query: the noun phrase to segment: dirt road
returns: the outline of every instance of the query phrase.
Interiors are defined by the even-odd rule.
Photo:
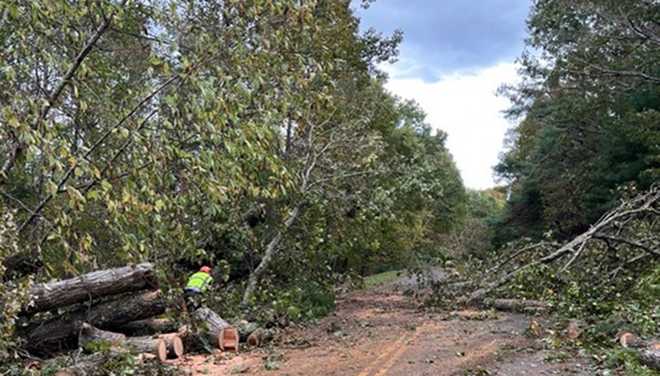
[[[470,311],[430,313],[417,307],[416,303],[391,288],[380,288],[375,291],[361,291],[352,293],[339,300],[335,314],[324,319],[317,325],[291,330],[286,335],[287,340],[270,348],[244,352],[238,355],[221,354],[209,357],[193,357],[184,364],[193,374],[304,375],[403,376],[422,375],[592,375],[582,361],[574,358],[564,363],[550,362],[552,354],[538,348],[541,342],[525,334],[533,318],[516,314]]]

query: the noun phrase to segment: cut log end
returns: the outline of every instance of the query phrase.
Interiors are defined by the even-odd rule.
[[[185,354],[183,340],[177,335],[173,335],[166,338],[162,338],[165,340],[167,347],[167,353],[168,357],[176,359],[181,358]]]
[[[156,344],[156,348],[155,353],[157,356],[160,362],[164,362],[167,360],[168,356],[168,350],[166,342],[162,339],[158,339]]]
[[[224,351],[232,351],[239,352],[239,335],[238,331],[234,328],[223,328],[220,332],[218,338],[218,344],[220,349]]]
[[[261,345],[260,341],[260,337],[254,333],[253,333],[248,336],[247,342],[249,346],[253,347],[257,347]]]

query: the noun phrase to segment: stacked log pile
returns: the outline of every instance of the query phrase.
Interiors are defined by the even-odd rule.
[[[162,361],[183,356],[186,343],[204,341],[216,348],[238,351],[239,332],[209,308],[202,307],[191,314],[193,331],[186,326],[179,327],[177,321],[158,318],[168,308],[159,291],[152,264],[145,263],[136,265],[92,272],[75,278],[34,285],[30,291],[31,302],[21,313],[29,321],[19,332],[25,341],[27,350],[34,354],[43,356],[80,348],[90,351],[100,348],[135,354],[149,354]],[[81,365],[94,364],[96,359],[104,359],[102,355],[92,354]],[[76,374],[77,367],[65,370],[71,374]]]

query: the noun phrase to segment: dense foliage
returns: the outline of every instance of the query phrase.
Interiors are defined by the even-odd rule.
[[[366,273],[385,265],[402,265],[420,252],[437,253],[430,239],[433,234],[449,231],[464,211],[465,192],[441,132],[433,135],[416,105],[395,98],[382,88],[385,78],[376,65],[395,58],[401,34],[385,37],[372,30],[361,35],[348,1],[219,1],[38,1],[11,0],[0,3],[0,194],[3,278],[11,283],[71,276],[85,271],[147,260],[158,263],[164,285],[180,288],[186,275],[205,262],[215,266],[216,280],[225,282],[212,299],[229,311],[265,303],[278,314],[293,318],[323,313],[302,308],[333,306],[333,284],[352,272]],[[14,303],[4,303],[5,316],[15,314]],[[2,288],[2,301],[13,302],[12,292]]]
[[[582,232],[618,200],[617,187],[633,181],[643,190],[660,178],[660,47],[657,20],[660,15],[660,5],[651,1],[586,1],[542,0],[535,2],[529,22],[528,52],[521,58],[523,84],[505,90],[515,102],[509,115],[524,118],[511,135],[509,148],[496,169],[500,176],[512,185],[509,213],[498,229],[498,240],[500,244],[521,235],[537,237],[548,230],[563,238]]]

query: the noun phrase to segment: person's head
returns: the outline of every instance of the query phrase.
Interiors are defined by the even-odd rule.
[[[200,268],[200,272],[209,273],[210,273],[212,269],[208,266],[203,266]]]

